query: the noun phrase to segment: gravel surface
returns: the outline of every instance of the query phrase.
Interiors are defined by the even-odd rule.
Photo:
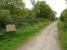
[[[55,22],[51,24],[47,27],[41,31],[39,35],[35,37],[31,40],[26,43],[15,50],[61,50],[59,45],[58,38],[57,23],[58,22]]]

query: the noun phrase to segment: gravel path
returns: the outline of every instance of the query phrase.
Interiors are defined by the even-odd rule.
[[[58,39],[57,24],[57,22],[55,22],[51,24],[46,28],[42,31],[41,31],[39,35],[34,38],[25,44],[25,45],[18,48],[16,49],[19,50],[61,50],[59,46]]]

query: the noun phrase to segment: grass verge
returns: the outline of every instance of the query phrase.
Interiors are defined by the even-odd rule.
[[[58,25],[58,29],[59,35],[59,39],[61,47],[61,50],[67,50],[67,28],[65,28],[63,23],[61,22],[59,22]]]
[[[32,38],[32,37],[38,34],[36,32],[38,32],[43,29],[43,28],[50,24],[49,20],[48,22],[39,22],[38,24],[32,26],[22,27],[21,28],[17,29],[16,34],[15,33],[13,33],[10,35],[11,37],[9,37],[1,41],[0,41],[0,50],[16,50],[16,47],[24,43],[25,42]],[[10,34],[9,32],[8,34]],[[15,35],[14,37],[13,35]],[[13,37],[12,36],[13,36]]]

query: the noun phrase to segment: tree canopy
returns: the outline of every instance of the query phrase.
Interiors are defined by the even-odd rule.
[[[54,20],[55,19],[55,14],[54,12],[49,5],[47,5],[45,1],[38,1],[37,3],[35,3],[35,0],[31,0],[31,3],[33,4],[33,8],[31,10],[25,7],[25,4],[24,4],[23,0],[0,0],[0,10],[1,12],[0,12],[0,16],[2,18],[2,21],[4,21],[3,23],[5,23],[4,25],[6,25],[8,23],[10,24],[10,22],[9,21],[11,21],[11,23],[15,23],[16,25],[28,25],[29,24],[29,25],[32,24],[33,25],[34,23],[37,23],[39,21],[39,19],[41,19],[41,18],[45,20],[46,18],[47,20]],[[9,21],[8,20],[5,22],[5,19],[9,19]],[[6,18],[4,19],[3,17],[5,16]],[[4,11],[2,12],[2,11]],[[3,15],[3,14],[5,14]],[[4,13],[3,12],[4,12]],[[8,12],[8,13],[7,12]],[[7,13],[7,14],[6,14]],[[1,22],[1,21],[0,22]]]
[[[67,28],[67,9],[65,9],[61,14],[60,19],[64,24]]]
[[[53,18],[54,19],[55,17],[55,13],[54,12],[49,5],[47,5],[45,1],[38,1],[34,6],[32,10],[36,17],[41,17],[47,19],[52,19]]]

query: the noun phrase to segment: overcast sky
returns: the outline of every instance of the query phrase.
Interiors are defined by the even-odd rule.
[[[48,3],[52,9],[57,12],[57,16],[60,16],[61,12],[66,8],[67,8],[67,4],[66,4],[65,0],[43,0],[45,1],[46,1],[47,5]],[[31,9],[32,7],[31,2],[30,4],[30,0],[26,0],[24,1],[25,3],[27,8]],[[38,0],[34,0],[36,1]],[[42,0],[41,0],[41,1],[42,1]]]

